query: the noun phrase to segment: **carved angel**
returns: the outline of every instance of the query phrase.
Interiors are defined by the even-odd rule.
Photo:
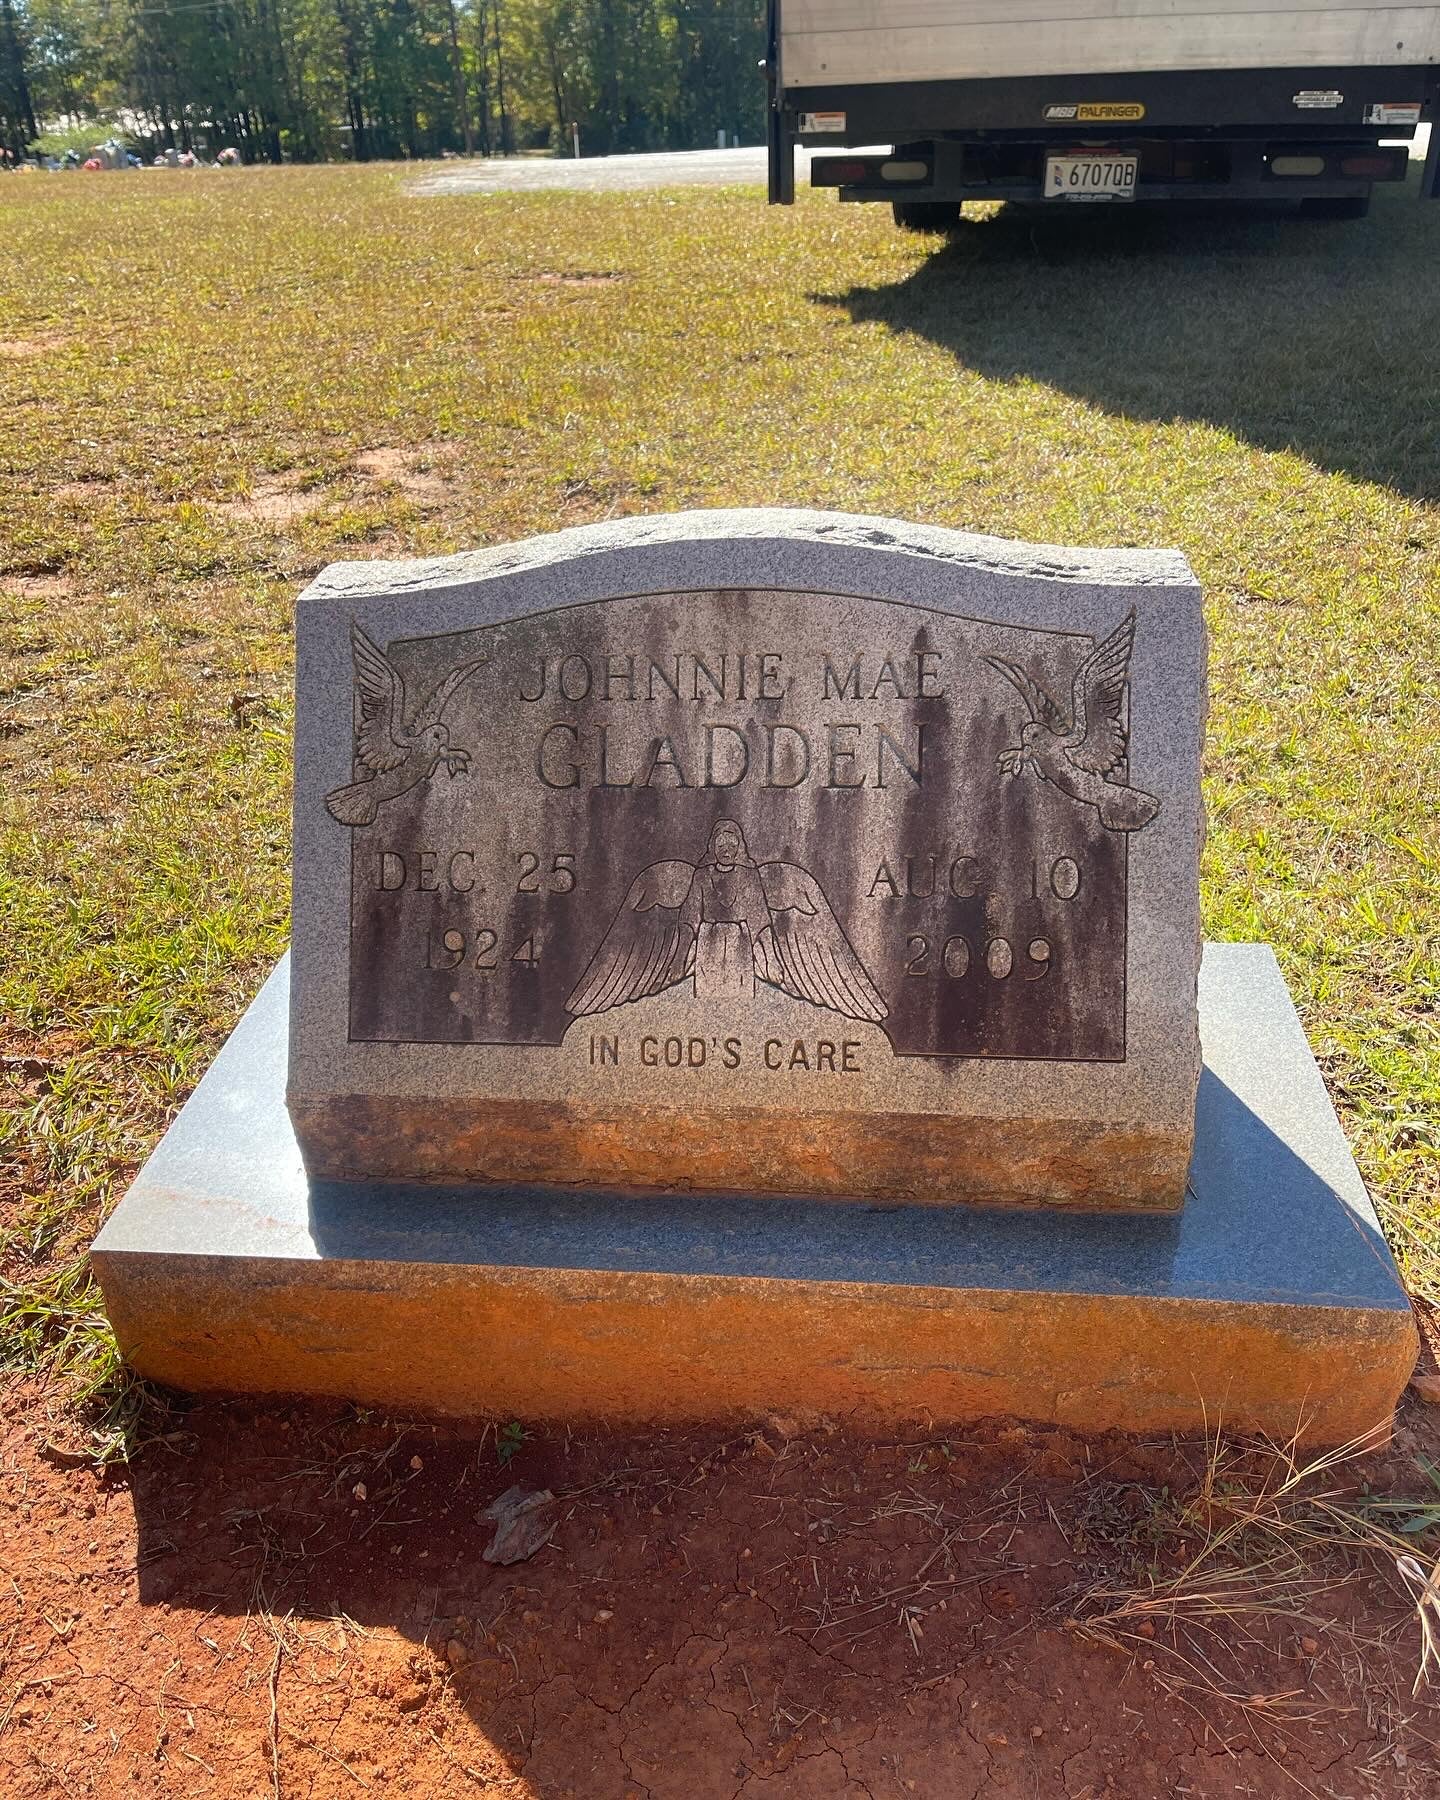
[[[758,979],[795,998],[855,1019],[880,1023],[889,1011],[844,933],[815,877],[799,866],[786,862],[754,863],[737,823],[724,819],[713,828],[706,854],[696,866],[679,859],[652,863],[636,877],[600,945],[565,1004],[573,1016],[591,1014],[651,996],[692,977],[697,998],[747,997]]]

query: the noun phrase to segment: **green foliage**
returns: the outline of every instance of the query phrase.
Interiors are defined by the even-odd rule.
[[[512,1421],[498,1429],[496,1437],[496,1449],[497,1461],[502,1468],[507,1466],[514,1457],[524,1446],[528,1438],[528,1433],[519,1421]]]
[[[93,146],[105,142],[115,136],[115,125],[90,118],[75,125],[60,126],[43,132],[28,147],[33,155],[59,158],[72,151],[88,156]]]
[[[1440,1465],[1422,1455],[1416,1458],[1418,1467],[1435,1491],[1435,1497],[1366,1497],[1361,1503],[1362,1510],[1382,1525],[1403,1536],[1417,1538],[1440,1529]]]
[[[126,116],[147,155],[170,145],[208,155],[233,145],[246,161],[413,157],[473,149],[489,154],[567,145],[573,121],[588,152],[713,144],[718,129],[762,135],[762,87],[755,68],[762,44],[761,6],[751,0],[0,0],[0,142],[72,145],[76,117]]]

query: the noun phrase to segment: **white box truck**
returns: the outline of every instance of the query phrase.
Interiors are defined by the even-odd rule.
[[[889,203],[902,227],[942,230],[957,221],[962,201],[988,199],[1055,203],[1298,200],[1305,210],[1333,217],[1362,215],[1375,182],[1404,180],[1416,127],[1435,118],[1440,92],[1440,6],[1391,6],[1359,0],[1275,0],[1257,7],[1226,0],[768,0],[770,201],[792,202],[796,144],[826,153],[811,159],[811,186],[835,188],[843,201]],[[1433,129],[1420,191],[1440,198],[1440,133]],[[883,155],[844,147],[890,145]]]

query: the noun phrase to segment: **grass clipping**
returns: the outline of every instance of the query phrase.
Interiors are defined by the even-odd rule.
[[[1069,1625],[1092,1642],[1139,1657],[1141,1668],[1180,1701],[1221,1700],[1241,1709],[1252,1720],[1267,1716],[1299,1720],[1312,1715],[1314,1698],[1307,1686],[1261,1695],[1239,1680],[1244,1648],[1274,1651],[1282,1633],[1294,1637],[1302,1659],[1315,1657],[1324,1639],[1344,1630],[1334,1598],[1366,1567],[1385,1579],[1402,1581],[1415,1605],[1421,1640],[1413,1693],[1440,1671],[1440,1558],[1417,1555],[1417,1539],[1440,1529],[1440,1468],[1421,1462],[1435,1493],[1417,1499],[1373,1497],[1356,1464],[1386,1443],[1388,1428],[1380,1427],[1363,1437],[1302,1462],[1296,1437],[1285,1443],[1207,1438],[1205,1466],[1195,1496],[1181,1505],[1172,1527],[1182,1547],[1179,1566],[1166,1573],[1153,1564],[1143,1582],[1102,1580],[1085,1591]]]

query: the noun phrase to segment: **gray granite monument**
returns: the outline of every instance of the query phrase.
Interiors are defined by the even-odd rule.
[[[1183,1201],[1200,1064],[1196,1012],[1204,635],[1199,592],[1182,559],[1166,552],[1036,553],[917,527],[876,528],[819,514],[720,514],[640,521],[395,571],[342,564],[299,600],[290,1110],[312,1174],[461,1180],[1171,1210]]]
[[[783,1410],[897,1423],[1007,1412],[1089,1428],[1183,1429],[1221,1422],[1336,1441],[1387,1420],[1416,1352],[1409,1307],[1271,955],[1251,946],[1200,946],[1197,901],[1205,654],[1199,590],[1177,554],[1055,550],[850,515],[756,511],[621,521],[453,559],[331,567],[299,599],[293,948],[96,1243],[93,1257],[122,1346],[142,1371],[181,1386],[319,1392],[376,1402],[549,1418],[700,1419]]]

